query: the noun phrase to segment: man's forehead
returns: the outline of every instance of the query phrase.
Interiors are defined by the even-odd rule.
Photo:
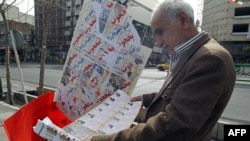
[[[161,19],[154,19],[151,24],[150,27],[152,32],[153,32],[157,29],[162,28],[168,23],[162,19],[164,18],[159,18]]]

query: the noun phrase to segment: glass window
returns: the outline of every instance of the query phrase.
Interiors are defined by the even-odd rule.
[[[250,7],[238,7],[240,8],[235,8],[235,16],[250,16]]]
[[[233,33],[238,32],[248,32],[248,30],[249,24],[234,24],[233,27]]]

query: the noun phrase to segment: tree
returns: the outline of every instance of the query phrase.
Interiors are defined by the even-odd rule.
[[[9,104],[13,105],[14,104],[13,100],[11,87],[10,74],[10,64],[9,53],[8,36],[9,30],[9,26],[7,22],[5,13],[16,1],[17,0],[13,0],[11,4],[5,4],[6,0],[3,0],[1,4],[0,2],[0,12],[3,19],[5,30],[5,39],[4,43],[5,49],[5,57],[6,73],[7,90],[8,96]]]
[[[53,0],[41,0],[39,1],[41,5],[44,5],[45,9],[46,12],[47,10],[47,16],[45,20],[45,27],[43,31],[42,44],[42,46],[40,48],[41,52],[41,56],[40,65],[41,65],[40,70],[40,75],[38,91],[37,91],[39,96],[40,95],[44,93],[43,89],[44,83],[44,74],[45,58],[46,48],[47,46],[48,32],[51,21],[52,8],[60,8],[64,9],[66,8],[55,4],[55,1]]]
[[[38,95],[40,95],[44,93],[43,89],[44,83],[44,74],[45,66],[44,68],[45,64],[45,55],[47,43],[47,39],[48,35],[49,24],[51,21],[51,16],[52,6],[51,6],[53,2],[53,0],[49,0],[51,1],[49,3],[48,0],[46,1],[48,2],[44,2],[40,1],[41,4],[45,4],[45,8],[47,12],[48,13],[46,18],[45,21],[45,29],[43,31],[42,46],[40,48],[41,53],[40,68],[40,69],[39,86],[37,91]]]

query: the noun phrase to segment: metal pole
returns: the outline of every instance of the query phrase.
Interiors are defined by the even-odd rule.
[[[27,105],[28,101],[26,93],[24,86],[23,76],[21,70],[19,58],[16,48],[16,44],[15,39],[13,32],[13,30],[10,30],[11,39],[12,39],[13,48],[15,55],[16,62],[18,67],[21,79],[22,86],[24,94],[25,103],[26,103]]]
[[[3,95],[3,90],[1,76],[0,78],[0,99],[2,99]]]

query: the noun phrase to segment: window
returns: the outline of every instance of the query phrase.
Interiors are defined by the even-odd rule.
[[[153,38],[151,37],[149,37],[145,36],[142,42],[142,45],[152,48],[153,48],[155,43]]]
[[[80,15],[76,15],[75,18],[76,22],[78,20],[79,16]]]
[[[238,7],[240,8],[235,8],[235,16],[250,16],[250,7]]]
[[[58,11],[57,10],[53,10],[52,15],[54,17],[58,16]]]
[[[39,14],[39,19],[42,19],[43,17],[43,15],[41,14]]]
[[[76,4],[76,9],[80,9],[81,7],[79,3],[77,6]]]
[[[152,36],[150,27],[149,26],[139,22],[135,20],[132,21],[134,22],[132,22],[136,29],[141,39],[142,45],[152,48],[153,48],[153,47],[155,43],[155,42]]]
[[[234,24],[233,27],[233,33],[238,32],[242,32],[240,33],[244,32],[248,32],[248,28],[249,24]]]
[[[43,26],[43,22],[41,22],[43,21],[39,22],[39,27],[42,27]]]

